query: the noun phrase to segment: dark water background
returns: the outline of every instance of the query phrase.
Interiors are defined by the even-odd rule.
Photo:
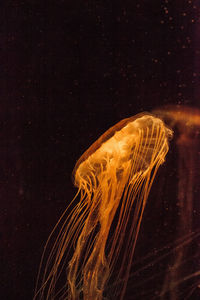
[[[76,191],[71,181],[71,173],[76,161],[92,142],[111,126],[123,118],[167,104],[181,104],[200,107],[200,40],[199,5],[198,1],[183,0],[103,1],[73,1],[69,0],[45,1],[7,1],[1,12],[1,59],[0,142],[0,240],[0,279],[1,299],[32,299],[34,286],[39,263],[45,241],[60,215],[73,197]],[[173,198],[176,191],[176,185],[169,181],[166,185],[163,181],[170,176],[177,178],[175,161],[177,154],[169,154],[172,167],[170,175],[162,169],[159,174],[157,192],[153,189],[152,193],[159,199],[164,196],[164,206],[168,205],[164,190]],[[155,225],[147,212],[149,236],[155,231]],[[156,237],[162,248],[164,241],[158,227]],[[144,235],[147,246],[153,243]],[[176,217],[172,208],[172,221]],[[153,216],[153,208],[149,210]]]

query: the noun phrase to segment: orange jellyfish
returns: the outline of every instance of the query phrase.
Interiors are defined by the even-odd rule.
[[[46,261],[43,256],[34,299],[43,299],[100,300],[106,296],[104,292],[116,264],[119,266],[117,280],[123,279],[123,284],[118,299],[123,299],[125,292],[137,239],[147,199],[158,168],[165,161],[165,157],[168,151],[168,141],[172,136],[172,132],[161,119],[147,113],[143,113],[121,121],[104,133],[81,157],[76,164],[73,172],[74,184],[79,189],[71,205],[71,212],[69,207],[62,216],[48,240],[44,253],[46,252],[52,237],[59,227],[59,233]],[[77,197],[81,199],[76,204]],[[40,275],[43,279],[40,284]],[[44,271],[42,268],[45,263]]]
[[[173,129],[173,139],[170,145],[170,151],[164,168],[160,170],[157,183],[153,187],[143,219],[131,269],[129,276],[129,280],[126,291],[125,299],[138,300],[195,300],[200,299],[200,230],[199,226],[200,214],[200,201],[199,203],[200,189],[199,179],[200,173],[200,109],[179,105],[169,105],[153,111],[154,116],[162,119],[165,124]],[[120,292],[120,288],[124,281],[123,277],[117,280],[113,280],[107,288],[107,294],[112,295],[113,289],[118,290],[114,299],[119,299]]]
[[[129,281],[126,294],[126,300],[130,299],[135,300],[195,300],[200,299],[200,229],[199,225],[200,215],[200,186],[199,182],[200,172],[200,109],[177,105],[170,105],[154,110],[153,114],[157,117],[161,118],[166,125],[173,129],[173,139],[170,145],[170,149],[165,166],[160,173],[158,184],[153,186],[153,199],[151,199],[152,193],[149,198],[148,205],[142,222],[141,233],[138,240],[134,259],[129,277]],[[118,291],[122,281],[116,281],[109,287],[112,291],[113,285]]]
[[[170,262],[170,267],[166,272],[162,290],[160,295],[160,299],[183,299],[189,299],[189,297],[194,297],[190,299],[195,299],[193,294],[199,285],[200,279],[200,265],[199,232],[199,225],[197,222],[199,211],[199,194],[200,156],[200,109],[185,106],[175,105],[170,105],[154,111],[155,114],[163,119],[174,131],[175,146],[177,150],[177,156],[178,160],[177,167],[178,171],[177,196],[177,203],[178,211],[176,217],[176,223],[174,229],[174,235],[176,239],[187,236],[189,237],[188,242],[184,242],[182,246],[175,249]],[[200,298],[200,293],[198,293],[198,299]]]

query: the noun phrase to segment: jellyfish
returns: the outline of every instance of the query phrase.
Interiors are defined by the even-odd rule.
[[[126,292],[125,299],[138,300],[179,300],[200,299],[200,230],[199,226],[200,208],[199,200],[200,190],[199,180],[200,170],[200,109],[180,105],[168,105],[152,111],[155,116],[161,119],[166,125],[173,130],[173,139],[170,144],[170,152],[167,158],[165,166],[159,174],[159,178],[163,179],[158,184],[153,186],[153,198],[149,195],[147,206],[144,214],[133,262],[131,268]],[[123,282],[124,278],[120,278],[112,283],[107,288],[111,294],[113,289],[117,289],[117,300],[120,293],[120,287]]]
[[[151,187],[159,167],[164,163],[169,147],[169,141],[174,133],[160,118],[148,113],[143,113],[138,115],[122,120],[103,134],[78,160],[73,171],[74,184],[78,189],[77,193],[70,205],[63,214],[51,234],[46,244],[40,266],[34,299],[102,300],[105,296],[105,289],[113,275],[113,270],[117,268],[117,281],[124,280],[117,299],[124,299],[128,279],[143,215]],[[50,250],[48,248],[57,231],[59,231]]]
[[[189,290],[185,292],[184,296],[186,300],[186,295],[190,296],[199,285],[200,279],[200,268],[199,229],[198,219],[199,209],[198,196],[199,198],[199,177],[200,159],[199,155],[200,151],[200,111],[199,109],[181,105],[169,105],[154,111],[155,115],[158,116],[174,130],[175,147],[177,148],[177,156],[178,160],[177,167],[178,171],[177,172],[178,181],[177,186],[177,200],[176,204],[178,209],[174,231],[174,235],[176,239],[186,236],[194,236],[196,231],[198,239],[189,239],[190,243],[185,243],[183,247],[179,247],[174,251],[170,263],[170,267],[166,272],[162,289],[160,295],[160,299],[165,299],[167,293],[168,295],[168,299],[180,299],[180,292],[183,292],[183,283],[190,281],[185,287]],[[194,278],[194,283],[190,280]],[[196,276],[199,280],[195,281]],[[188,263],[189,257],[190,259],[190,263]]]

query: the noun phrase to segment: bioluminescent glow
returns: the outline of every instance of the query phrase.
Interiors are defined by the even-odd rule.
[[[152,114],[144,113],[122,120],[103,134],[80,158],[76,163],[73,173],[74,184],[78,189],[76,196],[63,214],[49,238],[45,247],[41,263],[35,295],[34,299],[96,300],[109,299],[128,299],[125,295],[129,277],[133,291],[129,299],[166,299],[175,300],[190,296],[199,285],[200,269],[194,259],[188,268],[188,257],[192,256],[199,260],[198,251],[193,249],[193,240],[197,246],[196,238],[200,236],[199,231],[195,231],[194,211],[196,210],[194,195],[197,185],[197,179],[198,173],[196,165],[199,161],[200,145],[199,139],[200,131],[200,110],[181,106],[168,106],[161,109],[154,110]],[[173,234],[172,246],[167,246],[156,250],[157,256],[145,266],[141,267],[139,271],[134,270],[134,255],[143,216],[149,193],[160,165],[164,163],[169,147],[169,141],[175,132],[172,146],[177,149],[177,163],[173,165],[177,167],[177,186],[176,190],[169,191],[169,202],[173,193],[178,208]],[[134,279],[136,273],[149,267],[152,266],[152,275],[139,283]],[[161,264],[161,272],[153,271],[153,266],[167,257],[168,261]],[[55,241],[50,251],[46,251],[51,241],[56,236]],[[152,252],[151,243],[146,246],[148,254]],[[145,289],[145,282],[149,280],[152,284]],[[181,284],[196,278],[185,287]],[[137,285],[141,292],[137,293],[134,289]],[[156,281],[159,276],[159,285]],[[57,237],[55,231],[59,231]],[[198,266],[193,268],[194,263]]]

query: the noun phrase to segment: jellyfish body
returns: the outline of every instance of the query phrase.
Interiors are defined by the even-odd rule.
[[[111,276],[114,267],[123,251],[123,255],[118,271],[118,279],[123,278],[123,284],[118,299],[123,299],[138,235],[146,202],[156,173],[160,165],[165,161],[165,157],[168,151],[168,141],[173,132],[164,124],[162,120],[146,113],[123,120],[107,131],[80,157],[73,171],[74,182],[78,189],[77,197],[81,198],[67,218],[65,212],[59,222],[60,231],[49,255],[43,272],[41,288],[36,291],[35,299],[41,299],[102,300],[105,288]],[[58,284],[64,270],[67,274],[66,283],[62,286]]]
[[[177,240],[185,236],[192,236],[195,232],[199,234],[199,226],[195,224],[199,210],[199,204],[196,203],[195,192],[196,196],[199,188],[199,165],[200,161],[199,157],[200,145],[200,109],[178,105],[168,105],[168,106],[155,110],[154,113],[158,116],[174,130],[175,134],[175,138],[174,138],[177,150],[178,158],[177,168],[178,168],[177,198],[178,214],[176,218],[176,225],[174,229],[174,235]],[[184,294],[182,284],[194,277],[199,278],[200,275],[199,254],[198,240],[191,239],[189,243],[185,243],[184,247],[178,247],[173,253],[173,257],[170,262],[170,268],[167,270],[160,296],[161,299],[174,299],[180,299],[180,294],[181,292],[185,297],[195,290],[199,284],[199,280],[195,281],[191,284],[186,285],[188,291]],[[191,257],[196,257],[194,261]]]

